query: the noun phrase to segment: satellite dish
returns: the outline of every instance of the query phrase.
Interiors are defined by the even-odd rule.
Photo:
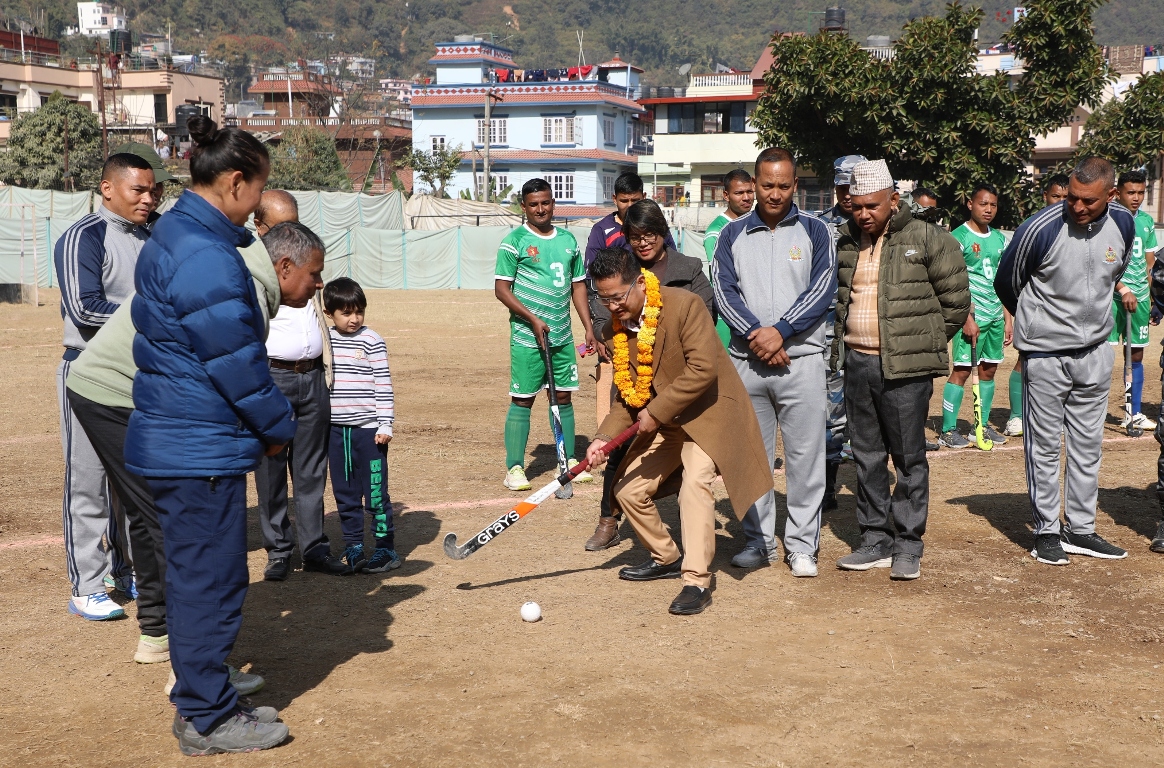
[[[685,63],[678,68],[679,73],[682,75],[687,75],[691,71],[692,67],[692,63]]]

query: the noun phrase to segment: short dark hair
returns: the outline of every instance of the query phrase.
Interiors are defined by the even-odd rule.
[[[541,178],[532,178],[523,184],[521,191],[521,199],[523,203],[528,195],[550,190],[552,194],[552,188],[546,180]]]
[[[111,155],[105,162],[102,169],[101,180],[109,180],[115,175],[119,175],[130,169],[147,170],[153,173],[153,168],[148,161],[135,154],[125,152]]]
[[[637,202],[630,206],[624,215],[624,220],[622,230],[624,237],[628,238],[633,230],[642,233],[653,233],[664,239],[670,232],[669,224],[659,205],[653,200],[645,199]]]
[[[753,178],[751,174],[742,168],[736,168],[723,176],[723,185],[725,190],[729,189],[733,182],[742,182],[748,184],[753,183]]]
[[[326,248],[323,242],[311,229],[297,221],[286,221],[271,227],[261,239],[274,264],[283,258],[288,258],[299,267],[305,266],[312,254],[317,251],[326,255]]]
[[[1123,172],[1118,176],[1117,187],[1121,187],[1125,184],[1147,184],[1147,174],[1142,170],[1132,170]]]
[[[614,187],[614,195],[626,195],[640,193],[644,193],[644,181],[638,174],[632,171],[625,171],[618,176],[615,180]]]
[[[931,188],[923,186],[916,186],[911,193],[912,199],[916,201],[919,197],[929,197],[937,201],[938,199],[937,195]]]
[[[1042,190],[1047,191],[1056,186],[1060,186],[1065,188],[1069,187],[1069,177],[1063,173],[1057,173],[1047,177]]]
[[[997,188],[992,184],[985,182],[979,182],[974,187],[969,199],[973,200],[980,191],[985,191],[997,198],[999,196]]]
[[[760,173],[760,169],[763,164],[786,162],[790,163],[795,171],[796,167],[796,162],[794,157],[788,150],[778,147],[769,147],[761,152],[756,159],[754,175],[758,177]]]
[[[1071,172],[1071,176],[1082,184],[1089,185],[1099,181],[1107,188],[1115,186],[1115,173],[1113,165],[1107,159],[1096,156],[1089,156],[1080,161]]]
[[[212,184],[219,175],[239,170],[244,180],[249,181],[269,169],[269,155],[263,144],[251,134],[241,129],[233,127],[219,129],[214,121],[201,114],[189,119],[187,126],[193,145],[190,157],[191,180],[195,186],[207,186]]]
[[[327,283],[323,289],[323,297],[324,307],[327,313],[356,311],[363,312],[367,306],[367,299],[359,283],[349,277],[339,277]]]
[[[628,285],[634,281],[641,272],[641,267],[636,257],[629,251],[619,248],[605,248],[597,251],[596,255],[589,268],[590,279],[594,281],[619,277]]]

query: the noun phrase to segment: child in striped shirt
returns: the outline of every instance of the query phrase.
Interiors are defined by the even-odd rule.
[[[380,573],[399,568],[401,561],[394,549],[394,529],[387,480],[387,447],[392,438],[394,400],[385,344],[381,336],[363,324],[367,300],[359,284],[350,278],[339,278],[327,284],[323,291],[324,309],[335,326],[329,329],[333,354],[335,377],[330,399],[331,415],[329,459],[334,495],[337,503],[345,545],[345,559],[353,572]],[[375,548],[370,559],[363,553],[365,511],[372,517]]]

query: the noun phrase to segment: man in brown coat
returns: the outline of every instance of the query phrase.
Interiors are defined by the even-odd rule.
[[[599,448],[637,420],[641,431],[618,468],[613,499],[626,514],[652,559],[641,565],[623,568],[618,575],[624,580],[641,581],[682,576],[684,587],[670,607],[671,614],[698,614],[711,603],[711,576],[709,570],[715,547],[714,497],[710,486],[718,471],[723,477],[736,515],[741,520],[751,505],[773,492],[772,476],[759,426],[743,383],[719,341],[711,316],[699,297],[685,290],[663,287],[658,290],[661,300],[650,365],[653,376],[646,403],[635,407],[621,390],[586,454],[593,467],[605,460]],[[637,383],[638,336],[649,323],[647,278],[631,253],[604,249],[589,267],[598,300],[608,307],[625,330],[630,359],[628,369],[633,382]],[[664,526],[652,499],[663,481],[681,466],[684,473],[679,498],[682,536],[687,552],[682,554]],[[616,354],[613,322],[602,332],[609,349]]]

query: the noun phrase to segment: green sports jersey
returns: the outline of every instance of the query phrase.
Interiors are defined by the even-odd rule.
[[[550,236],[539,235],[525,224],[507,235],[499,247],[495,271],[495,278],[512,281],[514,296],[549,327],[550,346],[572,345],[571,318],[571,303],[572,283],[586,279],[583,255],[574,236],[565,230],[556,227]],[[518,346],[538,347],[531,326],[511,312],[511,343]]]
[[[994,280],[1003,252],[1006,247],[1006,239],[1000,231],[992,229],[984,236],[973,231],[966,222],[951,233],[961,243],[969,277],[969,285],[976,323],[981,325],[1003,318],[1003,308],[994,288]]]
[[[708,226],[705,233],[703,242],[708,263],[713,260],[721,230],[732,220],[725,214],[719,214]]]
[[[1120,281],[1125,286],[1131,290],[1138,302],[1146,302],[1149,298],[1149,289],[1146,259],[1146,253],[1157,251],[1157,243],[1154,223],[1151,216],[1140,210],[1135,214],[1135,235],[1132,254],[1127,267]]]

